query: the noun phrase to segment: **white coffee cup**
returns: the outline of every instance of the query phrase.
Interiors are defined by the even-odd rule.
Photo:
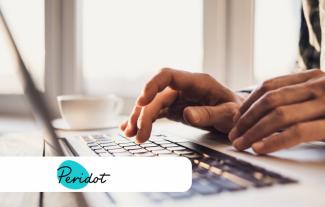
[[[66,95],[58,96],[57,98],[60,112],[63,119],[71,129],[85,129],[100,128],[111,127],[115,124],[116,126],[117,117],[120,113],[122,109],[123,105],[123,100],[115,95],[112,95],[105,96],[95,96],[73,95]]]

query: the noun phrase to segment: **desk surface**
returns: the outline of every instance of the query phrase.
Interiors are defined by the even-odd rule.
[[[43,146],[43,140],[38,131],[39,129],[33,122],[33,120],[7,117],[0,117],[0,156],[42,156]],[[40,193],[0,193],[0,206],[5,207],[27,206],[34,207],[39,206],[40,197]],[[43,193],[43,206],[50,207],[54,206],[71,207],[83,206],[79,201],[77,193]],[[307,167],[309,165],[299,166],[302,161],[296,162],[288,157],[287,162],[271,157],[263,157],[249,156],[248,153],[241,153],[239,157],[244,158],[248,161],[253,161],[262,166],[266,163],[270,164],[271,163],[280,166],[284,173],[290,166],[286,164],[291,163],[291,167],[303,172],[303,167]],[[319,170],[315,168],[305,171],[304,177],[311,177],[316,176],[320,177],[320,173],[322,174],[322,178],[321,183],[325,183],[325,178],[322,173],[325,171],[325,153],[320,154],[310,153],[306,157],[306,162],[315,155],[321,159],[316,162],[310,162],[310,166],[315,165],[320,166]],[[174,123],[162,121],[158,126],[164,130],[178,128]],[[203,134],[201,130],[195,130],[191,131],[190,129],[186,132],[194,137],[195,137],[199,134]],[[61,135],[72,135],[76,133],[81,134],[78,132],[66,131],[64,132],[60,132]],[[238,152],[232,151],[229,147],[224,149],[226,149],[228,154],[238,155]],[[209,139],[201,140],[202,145],[209,145]],[[325,145],[321,145],[322,151],[324,153]],[[89,133],[89,131],[83,131],[82,133]],[[228,146],[221,143],[220,146]],[[281,152],[277,155],[281,156]],[[290,155],[294,157],[294,153]]]
[[[42,156],[43,150],[43,142],[41,134],[39,131],[39,127],[36,125],[32,119],[21,117],[0,117],[0,156]],[[0,193],[0,206],[5,207],[19,207],[23,206],[30,207],[38,207],[40,200],[40,193],[26,193],[22,192],[20,193]],[[71,193],[43,193],[43,199],[44,207],[48,207],[67,206],[67,207],[82,206],[78,202],[77,196],[72,196]]]

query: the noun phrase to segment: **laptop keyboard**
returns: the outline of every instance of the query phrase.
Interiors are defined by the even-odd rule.
[[[175,142],[166,135],[161,134],[153,135],[150,140],[142,144],[137,144],[132,140],[119,135],[113,137],[103,134],[101,135],[95,135],[83,136],[84,141],[86,141],[89,148],[99,156],[103,157],[126,156],[139,156],[143,157],[166,156],[183,156],[189,158],[192,163],[193,172],[192,177],[192,186],[189,191],[182,193],[175,192],[161,193],[145,193],[147,197],[156,202],[161,202],[170,199],[182,199],[194,196],[205,196],[218,194],[224,192],[245,190],[251,188],[258,188],[267,187],[279,184],[286,184],[298,182],[297,181],[267,170],[218,151],[212,150],[201,145],[190,142]]]

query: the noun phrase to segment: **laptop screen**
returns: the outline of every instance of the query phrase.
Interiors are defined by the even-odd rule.
[[[17,73],[20,79],[24,92],[30,103],[35,117],[42,125],[45,132],[45,136],[44,140],[49,153],[52,155],[64,155],[58,141],[56,134],[51,124],[49,113],[49,111],[43,99],[42,95],[36,87],[34,82],[20,54],[9,27],[3,13],[0,7],[0,27],[3,27],[3,31],[5,31],[5,36],[9,41],[11,48],[12,49],[18,64]]]

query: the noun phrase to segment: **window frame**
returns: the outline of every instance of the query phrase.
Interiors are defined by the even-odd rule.
[[[81,12],[81,1],[73,0],[66,1],[62,0],[44,0],[44,7],[45,19],[44,24],[45,46],[44,85],[44,90],[43,94],[46,102],[49,106],[54,117],[58,115],[58,110],[56,98],[59,95],[67,93],[74,93],[76,94],[81,92],[81,84],[80,53],[81,44],[80,40],[80,28],[81,24],[79,23]],[[26,115],[31,116],[30,108],[24,95],[25,94],[0,94],[0,114]]]
[[[82,10],[80,9],[82,5],[82,1],[74,0],[45,0],[45,47],[46,51],[45,60],[45,97],[55,117],[59,115],[56,97],[63,94],[77,94],[82,92],[81,83],[81,54],[82,50],[81,37],[81,25],[79,21],[81,21],[80,17]]]
[[[254,84],[253,72],[254,8],[254,0],[247,0],[243,1],[233,0],[203,0],[203,43],[204,47],[203,64],[204,72],[209,73],[219,81],[233,89],[237,89]],[[45,57],[45,77],[44,81],[45,87],[45,98],[50,107],[54,116],[58,116],[58,110],[56,96],[63,94],[73,94],[84,93],[82,86],[82,62],[81,58],[82,52],[82,21],[82,0],[45,0],[45,48],[46,52]],[[30,114],[30,110],[23,94],[16,94],[12,95],[0,94],[0,113],[23,114]],[[136,97],[123,97],[125,101],[124,113],[129,113]]]
[[[255,84],[254,75],[254,30],[255,18],[254,20],[255,12],[255,0],[247,0],[243,1],[233,0],[229,0],[227,3],[227,18],[228,22],[227,33],[227,44],[226,55],[227,53],[226,61],[227,77],[226,82],[228,86],[235,90],[245,88],[251,86]]]
[[[204,71],[210,74],[219,81],[229,87],[235,90],[250,86],[254,84],[254,71],[253,66],[254,50],[254,0],[247,0],[243,1],[233,0],[204,0],[204,62]]]

